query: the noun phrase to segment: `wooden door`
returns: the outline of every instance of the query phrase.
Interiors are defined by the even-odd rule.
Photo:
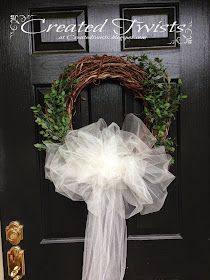
[[[128,220],[128,253],[125,280],[206,280],[210,278],[209,263],[209,248],[208,189],[208,164],[209,160],[207,111],[208,107],[208,83],[209,79],[207,71],[209,67],[208,52],[208,1],[158,1],[98,0],[94,1],[76,0],[69,1],[63,0],[32,0],[14,1],[10,0],[1,2],[1,27],[3,31],[1,38],[1,128],[0,132],[1,150],[0,188],[1,194],[1,216],[3,236],[5,279],[8,279],[7,273],[6,253],[10,246],[4,236],[4,229],[11,220],[19,220],[24,226],[24,239],[20,246],[25,250],[26,262],[26,279],[33,280],[77,280],[81,279],[84,234],[87,211],[85,203],[72,201],[54,192],[54,186],[44,178],[44,153],[38,153],[32,145],[38,140],[38,134],[30,108],[34,103],[41,102],[44,93],[66,65],[90,54],[137,55],[145,53],[150,57],[158,56],[162,59],[175,82],[180,76],[183,80],[184,88],[189,97],[187,101],[182,105],[171,130],[171,135],[176,138],[177,146],[176,163],[172,170],[176,178],[169,188],[169,193],[164,206],[160,212],[144,216],[138,215]],[[77,103],[74,126],[81,127],[102,117],[109,123],[113,121],[121,124],[126,113],[132,112],[141,117],[142,104],[135,101],[128,91],[114,81],[106,81],[97,85],[91,85],[83,91]],[[188,30],[180,43],[174,32],[166,32],[162,35],[150,34],[148,39],[109,39],[115,35],[112,29],[119,30],[119,21],[113,26],[112,19],[136,19],[149,23],[156,22],[187,24],[192,33]],[[32,35],[25,32],[38,32],[47,28],[51,24],[74,24],[78,26],[83,22],[95,25],[106,23],[102,31],[91,35],[109,36],[105,38],[74,39],[75,31],[68,38],[62,31],[59,37],[54,25],[50,31]],[[45,21],[36,20],[32,25],[21,25],[31,19],[27,15],[32,15],[37,19],[45,19]],[[121,31],[129,27],[122,24]],[[189,27],[192,19],[193,26]]]

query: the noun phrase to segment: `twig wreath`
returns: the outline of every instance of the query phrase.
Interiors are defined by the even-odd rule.
[[[143,111],[144,115],[143,119],[146,125],[157,139],[157,145],[164,145],[167,152],[172,153],[175,151],[175,147],[174,140],[168,136],[169,129],[172,121],[175,117],[175,115],[182,100],[186,99],[187,95],[180,95],[180,89],[183,83],[179,78],[178,83],[172,82],[160,58],[150,59],[145,55],[138,57],[127,57],[126,58],[104,55],[102,56],[87,56],[74,63],[68,65],[64,70],[59,77],[53,84],[49,92],[44,95],[44,110],[40,104],[30,108],[34,111],[35,121],[41,128],[39,132],[43,138],[42,142],[34,145],[40,150],[45,149],[47,143],[63,143],[65,137],[68,131],[72,129],[72,119],[74,112],[75,103],[81,91],[89,84],[96,84],[108,78],[118,80],[121,85],[129,89],[134,93],[134,97],[143,101],[144,107]]]

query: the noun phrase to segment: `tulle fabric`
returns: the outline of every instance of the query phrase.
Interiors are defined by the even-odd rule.
[[[127,232],[125,219],[129,218],[137,213],[146,214],[160,210],[164,202],[167,195],[167,187],[175,178],[168,170],[169,164],[171,157],[167,155],[163,146],[155,147],[156,139],[140,119],[132,114],[128,114],[125,119],[121,130],[117,124],[113,123],[108,126],[102,118],[97,122],[76,130],[69,131],[65,139],[65,144],[48,144],[46,152],[46,159],[45,170],[46,178],[50,180],[54,183],[56,191],[65,196],[73,200],[83,200],[87,203],[88,215],[86,227],[84,251],[82,280],[122,280],[124,276],[126,264],[127,246]]]

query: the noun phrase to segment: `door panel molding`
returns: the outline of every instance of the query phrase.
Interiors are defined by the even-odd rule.
[[[184,238],[179,234],[152,234],[148,235],[132,235],[128,236],[127,240],[130,241],[153,241],[158,240],[181,240]],[[42,245],[58,244],[75,243],[83,243],[85,239],[81,237],[74,237],[69,238],[54,238],[42,239],[40,243]]]
[[[179,22],[178,13],[178,3],[169,3],[150,3],[146,3],[129,5],[121,5],[121,18],[126,19],[126,22],[121,23],[121,27],[124,33],[130,30],[125,36],[132,37],[139,37],[138,32],[135,32],[135,28],[131,28],[131,22],[127,21],[135,19],[140,22],[146,22],[150,27],[152,23],[162,21],[166,24],[173,24],[173,22]],[[145,33],[143,32],[139,34],[146,36],[146,38],[144,39],[133,38],[123,39],[121,43],[122,50],[129,50],[136,49],[134,50],[147,49],[158,49],[175,48],[179,48],[179,44],[176,43],[176,31],[169,32],[169,26],[165,35],[158,31],[155,38],[155,33]]]
[[[68,55],[70,54],[58,54],[44,55],[46,56],[40,55],[31,55],[31,69],[32,71],[31,76],[32,80],[32,84],[50,84],[53,80],[57,79],[59,75],[67,65],[74,62],[78,60],[87,54],[75,54]],[[162,52],[154,51],[146,51],[144,52],[152,58],[158,57],[162,59],[166,67],[172,78],[180,78],[180,54],[179,50],[175,49],[171,50],[166,50]],[[117,52],[114,53],[104,52],[108,55],[122,56],[127,54],[132,56],[133,55],[141,55],[143,52],[131,52],[131,51],[127,53]],[[103,55],[99,52],[91,52],[91,55],[95,55],[98,54]],[[62,61],[61,59],[62,56]]]
[[[31,27],[33,32],[36,33],[32,37],[32,52],[37,53],[48,52],[46,53],[55,52],[59,53],[62,52],[88,52],[88,39],[80,39],[76,38],[78,30],[78,26],[81,22],[85,22],[87,25],[87,11],[86,7],[79,7],[77,8],[72,7],[66,8],[54,9],[50,8],[43,10],[31,10],[31,14],[34,19],[45,19],[45,22],[34,20]],[[60,30],[56,32],[57,27],[55,27],[60,25],[64,30],[63,26],[65,26],[65,30],[69,26],[75,25],[76,27],[73,33],[73,37],[68,37],[69,33]],[[82,37],[88,34],[83,32],[79,35]],[[49,30],[43,33],[38,33],[42,30]],[[48,29],[50,25],[52,25],[52,29]]]

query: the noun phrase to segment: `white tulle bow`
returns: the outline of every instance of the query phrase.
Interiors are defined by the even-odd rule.
[[[56,191],[64,195],[73,200],[83,200],[87,203],[87,207],[89,211],[87,221],[85,237],[83,268],[82,280],[122,280],[124,276],[126,264],[127,246],[127,234],[125,218],[128,218],[138,213],[145,214],[160,210],[165,200],[167,193],[166,187],[176,178],[168,171],[168,168],[171,157],[166,154],[163,146],[154,147],[156,140],[141,120],[132,114],[128,114],[125,119],[121,130],[115,122],[108,126],[102,118],[97,122],[76,130],[69,131],[65,139],[65,143],[61,145],[57,144],[48,144],[46,154],[46,161],[45,170],[46,178],[50,180],[54,183]]]

